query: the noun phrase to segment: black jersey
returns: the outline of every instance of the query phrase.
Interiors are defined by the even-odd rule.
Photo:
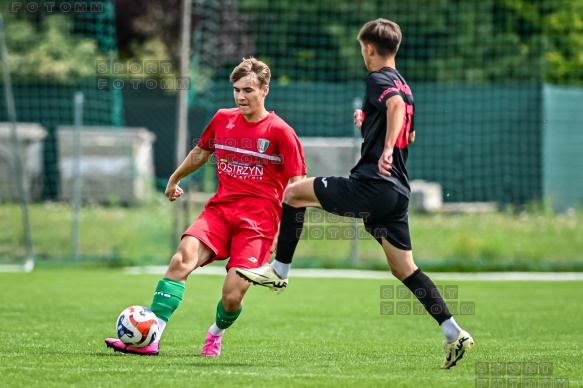
[[[366,78],[366,94],[362,109],[364,116],[364,120],[361,128],[363,139],[361,150],[361,158],[351,172],[350,177],[356,179],[377,179],[390,181],[397,191],[404,195],[409,196],[410,190],[406,165],[408,154],[409,133],[413,131],[414,102],[412,92],[404,79],[396,70],[389,67],[385,67],[377,71],[371,72]],[[387,129],[387,113],[386,100],[395,95],[401,95],[406,105],[406,111],[403,124],[393,150],[393,162],[391,170],[391,176],[385,176],[379,173],[378,163],[384,148]]]

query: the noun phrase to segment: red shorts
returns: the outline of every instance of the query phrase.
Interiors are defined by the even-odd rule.
[[[271,257],[270,249],[277,230],[280,217],[278,213],[276,205],[268,201],[252,198],[248,198],[231,203],[215,204],[208,204],[197,219],[184,233],[182,237],[187,235],[195,237],[209,247],[215,254],[214,258],[208,261],[205,265],[217,260],[223,260],[230,258],[226,266],[227,271],[231,267],[246,268],[258,268],[268,262]]]

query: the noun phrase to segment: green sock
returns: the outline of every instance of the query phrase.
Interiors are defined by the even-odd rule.
[[[185,291],[185,285],[184,283],[166,278],[159,281],[155,292],[151,306],[151,309],[157,317],[167,322],[175,310],[177,309],[181,302]]]
[[[230,327],[240,315],[242,311],[242,307],[237,311],[233,313],[226,312],[224,308],[221,299],[217,305],[216,324],[220,329],[226,329]]]

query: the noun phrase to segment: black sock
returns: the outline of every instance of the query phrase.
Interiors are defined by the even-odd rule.
[[[287,264],[291,264],[294,253],[302,232],[304,222],[306,207],[298,208],[282,203],[283,207],[280,224],[277,248],[276,249],[276,260],[281,263]]]
[[[440,325],[452,316],[448,308],[439,291],[431,279],[418,268],[415,272],[401,282],[406,285],[422,304],[428,312]]]

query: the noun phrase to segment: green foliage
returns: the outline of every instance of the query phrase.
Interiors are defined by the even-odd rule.
[[[376,7],[365,2],[359,3],[344,1],[287,1],[243,0],[238,3],[240,12],[253,20],[265,20],[269,23],[253,24],[250,37],[255,43],[257,53],[284,77],[288,80],[311,81],[319,80],[326,81],[343,81],[360,79],[366,74],[356,36],[366,15],[372,15]]]
[[[292,79],[322,79],[334,81],[360,79],[365,71],[356,37],[363,22],[384,16],[398,22],[402,29],[404,36],[398,59],[400,64],[415,81],[436,82],[481,82],[505,80],[540,80],[540,63],[531,59],[542,51],[532,48],[536,42],[524,41],[517,35],[512,24],[508,23],[501,26],[495,18],[494,0],[478,0],[459,2],[444,0],[428,2],[419,0],[403,4],[383,1],[369,2],[315,2],[305,0],[270,4],[266,1],[244,1],[240,2],[242,12],[261,12],[272,24],[260,27],[256,37],[259,52],[273,60],[277,69],[297,68],[296,74],[289,74]],[[342,73],[336,73],[336,68],[342,68]]]
[[[583,0],[571,0],[566,2],[559,7],[552,13],[546,17],[545,34],[549,41],[550,47],[546,54],[546,60],[548,64],[547,81],[560,84],[574,84],[583,85]]]
[[[195,7],[195,13],[206,12],[203,18],[195,18],[193,23],[215,23],[210,31],[216,39],[195,43],[204,46],[201,55],[212,58],[199,66],[201,71],[192,73],[197,91],[208,88],[209,71],[216,70],[216,63],[228,62],[227,68],[254,44],[256,53],[278,71],[278,78],[287,81],[339,81],[360,80],[365,73],[356,36],[363,22],[384,16],[401,24],[404,36],[398,59],[400,65],[414,82],[464,82],[473,83],[525,81],[583,85],[583,0],[550,1],[536,0],[438,0],[434,1],[412,0],[404,4],[380,0],[361,2],[342,0],[313,1],[309,0],[222,0],[218,2],[207,1]],[[97,41],[74,35],[70,15],[14,15],[7,11],[6,31],[14,76],[28,79],[46,78],[66,81],[94,75],[94,61],[102,58]],[[148,0],[144,2],[117,7],[117,17],[125,23],[118,23],[121,58],[142,60],[153,59],[178,61],[180,1]],[[227,17],[231,20],[232,28],[224,29],[217,22]],[[251,33],[244,26],[251,26]]]
[[[364,71],[356,36],[363,23],[379,17],[386,17],[399,23],[404,36],[397,62],[413,82],[460,82],[477,83],[500,82],[544,82],[579,84],[583,83],[583,0],[555,1],[531,0],[468,0],[464,1],[444,0],[434,1],[414,0],[403,3],[384,1],[355,2],[346,0],[322,1],[299,0],[295,1],[241,0],[238,4],[241,12],[266,22],[254,27],[252,37],[257,45],[257,52],[288,78],[294,80],[318,80],[337,81],[361,79]]]
[[[95,76],[95,62],[106,57],[99,52],[96,40],[76,36],[72,34],[73,24],[70,18],[65,15],[52,15],[42,19],[41,27],[37,28],[29,18],[9,18],[6,22],[6,36],[9,53],[10,68],[12,77],[19,79],[48,79],[65,83],[72,83],[80,79]]]

